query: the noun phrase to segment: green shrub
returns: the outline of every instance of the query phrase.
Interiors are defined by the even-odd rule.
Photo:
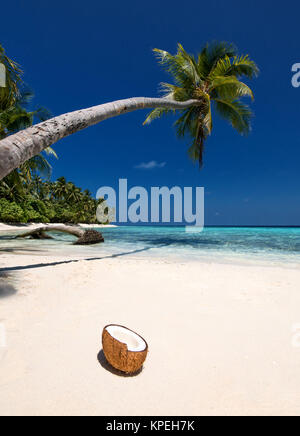
[[[0,221],[8,223],[25,223],[28,221],[26,215],[20,205],[16,204],[15,202],[11,202],[5,199],[0,199]]]
[[[18,195],[14,194],[10,197],[11,192],[6,185],[2,187],[0,205],[0,221],[4,222],[21,223],[31,222],[54,223],[71,223],[75,224],[82,223],[97,223],[96,212],[97,207],[104,199],[97,200],[93,199],[89,191],[83,191],[72,183],[68,182],[62,178],[55,182],[44,182],[40,179],[35,179],[29,184],[23,186]]]

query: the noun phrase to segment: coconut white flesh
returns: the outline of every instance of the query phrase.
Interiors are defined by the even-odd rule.
[[[126,344],[129,351],[135,351],[133,352],[144,351],[146,348],[146,344],[145,342],[140,336],[133,332],[123,327],[119,326],[109,326],[107,327],[106,328],[107,332],[114,338],[119,341]]]

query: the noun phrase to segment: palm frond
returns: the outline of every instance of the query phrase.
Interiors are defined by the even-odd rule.
[[[144,125],[150,124],[152,121],[158,118],[160,118],[164,115],[166,115],[170,113],[170,112],[174,112],[174,110],[166,108],[156,108],[150,112],[143,124]]]
[[[249,96],[253,100],[254,98],[252,90],[244,83],[240,81],[234,76],[216,76],[212,82],[210,86],[210,91],[216,91],[219,98],[227,100],[233,100],[237,99],[241,97]]]
[[[186,62],[182,56],[178,56],[178,54],[172,55],[168,52],[163,50],[157,49],[153,50],[157,57],[159,62],[168,73],[172,75],[174,81],[178,86],[185,87],[191,87],[195,85],[194,79],[194,75],[191,73],[190,68],[187,67]]]
[[[194,139],[192,145],[188,148],[188,153],[191,159],[195,162],[199,162],[200,169],[203,165],[204,147],[206,137],[203,126],[202,122],[197,122],[196,120],[193,124],[193,135]]]
[[[39,173],[43,176],[47,178],[50,178],[52,169],[52,167],[48,161],[40,154],[27,161],[21,168],[21,171],[25,173],[26,173],[26,177],[30,180],[31,180],[33,175],[37,175]]]
[[[197,63],[194,56],[190,54],[188,54],[180,43],[178,45],[177,58],[181,61],[182,67],[185,71],[187,71],[189,75],[192,79],[193,83],[198,86],[202,84],[202,80],[199,74],[198,67]]]
[[[215,67],[210,74],[209,80],[213,80],[216,76],[230,76],[234,75],[235,77],[239,77],[244,76],[251,79],[257,76],[259,72],[259,68],[257,67],[256,63],[249,58],[249,55],[244,55],[240,56],[235,56],[231,59],[230,57],[226,56],[218,61]]]
[[[215,105],[216,109],[220,116],[231,123],[232,127],[236,129],[240,134],[248,134],[251,129],[251,119],[253,116],[252,112],[248,105],[245,104],[238,100],[232,101],[228,101],[219,99],[215,99]]]
[[[178,101],[185,101],[190,99],[193,98],[194,90],[194,89],[180,87],[175,85],[163,82],[160,85],[160,89],[163,94],[165,98]]]
[[[51,118],[52,116],[51,112],[46,108],[44,107],[40,107],[33,112],[33,113],[36,118],[41,122],[45,121]]]
[[[4,111],[0,112],[0,126],[5,130],[5,134],[12,134],[18,131],[28,127],[32,124],[33,120],[33,116],[24,109],[18,106],[12,106]]]
[[[19,86],[19,95],[16,103],[24,108],[26,108],[33,99],[34,97],[34,93],[33,91],[27,84],[23,83],[21,84],[23,85]]]
[[[219,60],[227,56],[227,57],[231,58],[235,56],[237,52],[236,47],[231,43],[226,42],[217,42],[207,43],[206,45],[198,57],[198,71],[201,77],[205,80],[216,66]]]
[[[21,77],[23,73],[19,65],[15,62],[6,56],[4,48],[0,44],[0,62],[5,66],[6,74],[6,87],[0,87],[0,110],[5,110],[16,102],[19,96],[19,85],[23,82]]]
[[[208,108],[208,110],[206,114],[203,119],[203,125],[207,136],[211,134],[213,126],[212,118],[211,103],[209,103]]]
[[[58,156],[54,149],[51,147],[49,147],[44,150],[44,151],[48,156],[52,156],[56,158],[57,160],[58,158]]]
[[[181,138],[185,136],[188,131],[189,134],[193,133],[191,131],[191,124],[192,122],[197,116],[196,112],[194,108],[191,108],[184,110],[183,114],[175,121],[174,125],[176,129],[177,137]]]

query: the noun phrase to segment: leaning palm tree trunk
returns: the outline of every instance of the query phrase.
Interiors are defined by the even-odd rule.
[[[112,117],[113,117],[140,109],[154,108],[185,109],[195,105],[199,105],[199,100],[190,100],[183,102],[175,101],[164,98],[155,98],[137,97],[112,102],[58,116],[21,131],[0,141],[0,180],[2,179],[15,169],[21,166],[24,162],[37,155],[57,141],[74,133]]]

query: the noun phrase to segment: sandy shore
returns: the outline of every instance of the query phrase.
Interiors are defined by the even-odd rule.
[[[5,233],[25,230],[26,231],[34,230],[44,226],[48,224],[40,223],[19,224],[10,224],[0,223],[0,232],[5,232]],[[116,227],[115,225],[111,225],[111,224],[107,225],[95,224],[78,224],[80,227],[85,228],[93,228],[98,227],[96,228],[107,227]],[[52,223],[49,225],[56,225],[58,224]]]
[[[128,257],[100,259],[92,261],[47,257],[40,253],[14,254],[3,251],[0,256],[1,268],[5,267],[11,274],[9,286],[2,277],[0,284],[0,331],[3,346],[5,332],[7,347],[0,347],[0,415],[232,415],[241,414],[276,415],[300,414],[300,348],[293,346],[292,326],[300,321],[300,270],[289,269],[197,263],[182,263],[159,260],[136,259]],[[135,330],[145,337],[149,344],[150,352],[143,371],[136,377],[122,377],[108,371],[101,352],[101,330],[107,323],[119,323]]]

